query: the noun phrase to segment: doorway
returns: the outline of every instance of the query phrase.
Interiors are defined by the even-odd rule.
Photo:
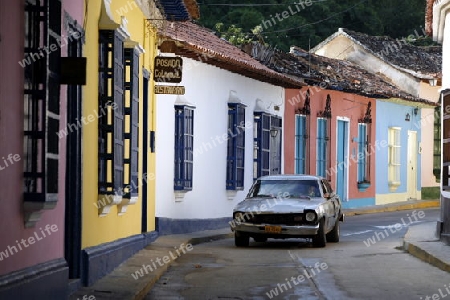
[[[417,199],[417,177],[418,173],[417,164],[417,158],[418,158],[417,154],[418,150],[417,141],[417,131],[408,131],[408,148],[407,161],[408,159],[407,168],[407,195],[408,199]]]
[[[66,202],[65,209],[65,242],[64,253],[69,269],[69,279],[77,279],[81,277],[81,238],[82,220],[81,216],[82,200],[82,133],[83,129],[81,125],[74,130],[67,131],[66,142],[66,161],[65,198]],[[67,85],[67,124],[78,124],[82,117],[82,87],[79,85]],[[70,39],[67,47],[68,57],[82,57],[82,38],[78,39]],[[70,30],[79,33],[82,37],[82,32],[74,25],[69,25]]]
[[[349,120],[342,118],[337,120],[337,147],[336,170],[336,192],[339,196],[342,201],[348,201],[348,164],[349,166],[348,157],[348,153],[349,133],[348,135],[349,127]]]

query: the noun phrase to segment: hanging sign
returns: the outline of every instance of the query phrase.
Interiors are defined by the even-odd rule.
[[[182,57],[174,57],[156,56],[154,63],[154,79],[156,82],[173,83],[180,83],[182,78]]]
[[[185,93],[185,87],[183,86],[177,86],[159,85],[155,85],[155,94],[167,94],[184,95]]]

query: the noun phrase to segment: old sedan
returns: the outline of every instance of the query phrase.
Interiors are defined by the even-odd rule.
[[[333,192],[328,180],[317,176],[305,175],[273,175],[271,176],[264,176],[256,180],[252,186],[245,200],[237,204],[233,211],[233,219],[230,223],[231,229],[235,235],[235,245],[239,247],[248,246],[250,237],[259,242],[264,242],[269,238],[312,238],[313,247],[325,247],[326,242],[339,242],[339,221],[345,220],[339,196]]]

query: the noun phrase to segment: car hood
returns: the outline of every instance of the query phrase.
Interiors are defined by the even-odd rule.
[[[295,198],[284,199],[280,198],[248,198],[243,201],[237,204],[233,211],[249,212],[272,213],[302,213],[304,210],[309,209],[315,210],[324,200],[321,198],[313,198],[309,199]]]

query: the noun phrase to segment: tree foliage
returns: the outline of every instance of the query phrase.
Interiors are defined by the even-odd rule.
[[[262,39],[267,43],[275,47],[288,51],[291,45],[295,45],[307,49],[316,45],[335,32],[341,27],[372,35],[386,35],[396,38],[405,38],[411,35],[424,35],[423,30],[425,7],[425,0],[320,0],[264,0],[260,1],[242,0],[205,0],[199,1],[201,16],[199,22],[203,26],[217,30],[222,37],[238,42],[254,39]],[[215,25],[219,23],[219,29]]]

